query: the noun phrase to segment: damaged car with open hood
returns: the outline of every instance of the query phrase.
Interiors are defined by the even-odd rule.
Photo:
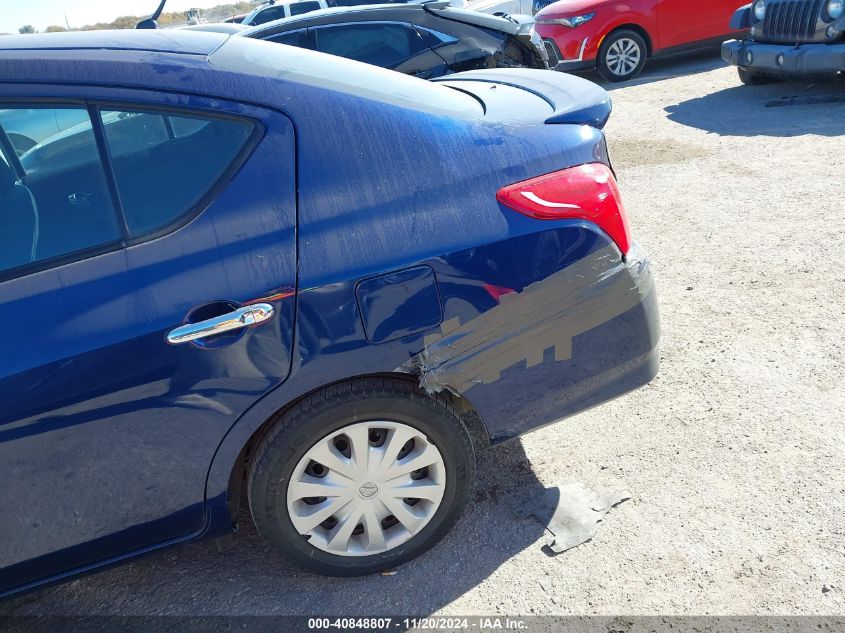
[[[72,110],[85,121],[19,154],[0,124],[0,349],[0,477],[15,484],[0,487],[0,532],[0,594],[9,594],[197,538],[229,534],[238,517],[250,517],[266,542],[304,568],[321,574],[358,575],[393,568],[434,546],[454,525],[471,495],[476,455],[488,447],[601,404],[648,383],[658,371],[659,308],[649,260],[634,240],[602,130],[612,110],[608,94],[593,83],[565,74],[526,69],[479,70],[427,81],[335,56],[222,33],[150,30],[32,35],[0,42],[1,109],[28,111]]]

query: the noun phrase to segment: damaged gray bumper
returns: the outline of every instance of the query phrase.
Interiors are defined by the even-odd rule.
[[[501,296],[499,305],[463,324],[454,321],[443,323],[441,334],[428,337],[425,349],[400,370],[418,374],[421,386],[430,392],[448,390],[466,396],[479,411],[494,441],[517,435],[608,400],[647,383],[658,371],[659,318],[653,278],[646,254],[635,246],[624,260],[615,246],[607,246],[516,293]]]
[[[777,76],[812,76],[829,75],[845,70],[845,44],[804,44],[796,46],[757,43],[749,41],[730,40],[722,44],[721,53],[724,60],[730,64],[752,71],[757,71]]]

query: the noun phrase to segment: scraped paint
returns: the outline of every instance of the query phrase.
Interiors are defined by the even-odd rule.
[[[399,370],[419,374],[421,386],[431,393],[447,390],[462,394],[477,384],[489,384],[499,380],[502,371],[524,361],[527,368],[542,364],[545,350],[554,347],[555,362],[571,359],[573,338],[623,314],[638,304],[653,290],[654,284],[649,265],[644,253],[637,247],[624,259],[615,245],[598,249],[589,256],[517,292],[501,295],[499,305],[462,325],[455,319],[443,322],[440,333],[426,337],[424,350]]]

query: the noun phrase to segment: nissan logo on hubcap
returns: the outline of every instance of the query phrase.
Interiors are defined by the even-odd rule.
[[[362,497],[367,499],[371,498],[378,493],[378,488],[375,483],[371,482],[364,482],[359,488],[359,493]]]

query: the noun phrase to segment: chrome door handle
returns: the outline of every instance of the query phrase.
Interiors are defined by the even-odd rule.
[[[167,343],[176,344],[192,341],[262,323],[272,318],[275,311],[274,307],[269,304],[260,303],[243,307],[226,314],[196,323],[185,324],[170,331],[167,335]]]

